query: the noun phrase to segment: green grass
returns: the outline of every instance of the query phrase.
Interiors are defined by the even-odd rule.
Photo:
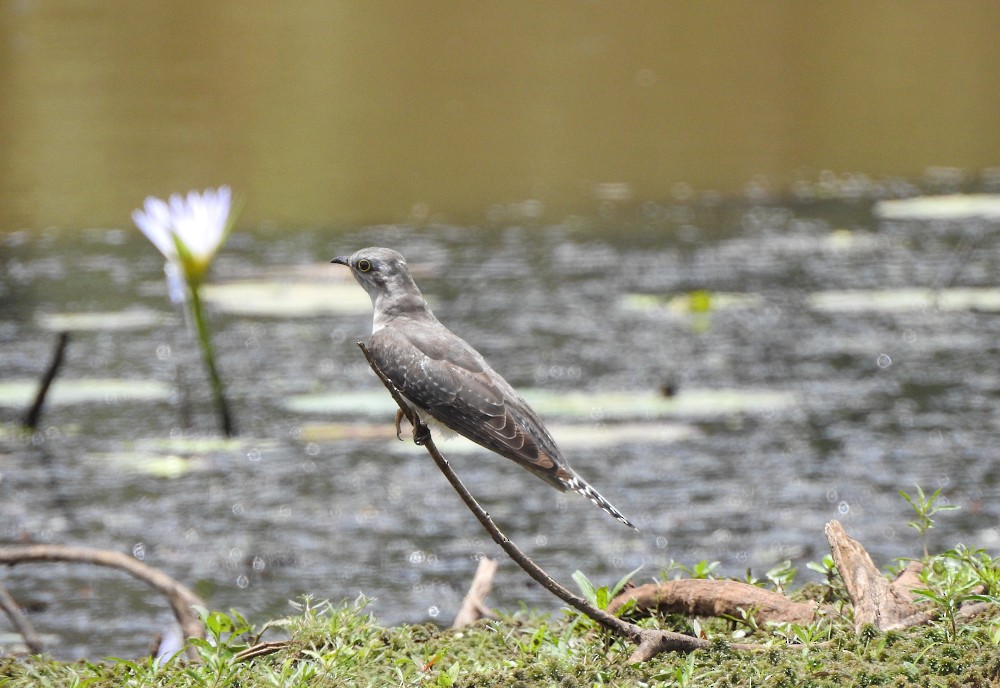
[[[79,686],[255,687],[260,686],[504,686],[769,686],[790,688],[868,686],[1000,686],[1000,611],[996,602],[999,561],[978,550],[960,548],[928,559],[927,585],[935,592],[923,603],[941,612],[942,619],[932,624],[883,634],[871,629],[855,635],[850,618],[825,619],[806,627],[783,624],[760,629],[751,619],[695,619],[673,616],[641,620],[641,624],[703,634],[714,641],[711,649],[687,655],[664,654],[642,665],[626,662],[633,646],[609,636],[589,620],[569,611],[551,617],[525,610],[457,632],[427,625],[384,628],[365,610],[365,600],[335,605],[304,600],[296,614],[254,630],[238,613],[203,612],[211,641],[196,643],[200,664],[177,659],[159,668],[150,660],[63,663],[44,657],[0,659],[0,687]],[[952,614],[954,596],[963,594],[971,576],[987,587],[979,598],[994,603],[986,612],[966,621]],[[263,635],[264,640],[288,636],[290,644],[281,651],[249,661],[239,661],[235,654]],[[809,584],[792,592],[793,599],[828,599],[840,586]],[[787,588],[794,575],[782,568],[782,575],[756,584]],[[761,645],[757,651],[733,651],[726,644],[732,639]],[[704,562],[688,571],[705,570]]]

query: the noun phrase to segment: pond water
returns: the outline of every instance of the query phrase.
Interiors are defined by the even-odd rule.
[[[787,207],[653,204],[545,227],[377,227],[348,232],[259,229],[235,232],[215,263],[211,323],[240,436],[229,442],[218,438],[197,349],[165,294],[160,256],[133,228],[3,235],[0,273],[2,401],[0,405],[0,539],[4,543],[62,543],[127,551],[197,590],[213,609],[238,609],[256,623],[291,612],[288,602],[305,594],[337,601],[367,594],[381,622],[451,622],[481,555],[501,556],[421,449],[393,437],[391,405],[354,343],[370,332],[370,304],[332,257],[374,244],[403,251],[439,318],[480,350],[516,387],[529,391],[575,469],[640,526],[633,534],[578,496],[558,493],[506,460],[449,440],[438,445],[505,532],[564,584],[578,568],[605,585],[643,564],[639,578],[654,578],[671,562],[718,561],[723,575],[758,575],[787,559],[800,568],[799,581],[817,577],[804,566],[825,554],[824,523],[839,518],[883,567],[923,550],[898,489],[937,490],[962,509],[942,514],[928,538],[932,551],[962,543],[1000,547],[1000,462],[997,455],[1000,321],[1000,249],[996,220],[876,220],[868,203],[830,203]],[[163,600],[119,572],[80,565],[26,564],[0,572],[59,658],[141,655],[172,618]],[[67,356],[38,433],[28,438],[14,430],[28,400],[25,385],[42,375],[60,328],[73,330]],[[514,565],[503,560],[490,603],[502,609],[558,606]]]

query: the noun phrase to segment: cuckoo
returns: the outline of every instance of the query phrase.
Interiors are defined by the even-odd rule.
[[[374,310],[373,330],[367,346],[374,361],[419,416],[431,419],[489,450],[514,461],[560,491],[572,490],[581,494],[622,523],[638,531],[637,527],[570,467],[553,439],[535,412],[504,378],[494,371],[479,352],[440,323],[431,311],[411,276],[404,257],[392,249],[372,247],[360,250],[350,256],[337,256],[331,262],[347,266],[371,298]],[[398,432],[400,415],[396,419]]]

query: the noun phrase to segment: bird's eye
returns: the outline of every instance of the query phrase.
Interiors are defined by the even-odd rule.
[[[357,269],[361,272],[366,273],[371,270],[372,265],[370,261],[366,259],[362,259],[357,262]]]

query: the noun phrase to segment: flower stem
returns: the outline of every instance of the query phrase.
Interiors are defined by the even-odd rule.
[[[236,435],[236,431],[225,395],[223,384],[216,365],[214,351],[205,317],[197,283],[189,282],[190,301],[191,311],[195,324],[204,362],[209,376],[217,412],[222,430],[226,437],[232,437]]]

